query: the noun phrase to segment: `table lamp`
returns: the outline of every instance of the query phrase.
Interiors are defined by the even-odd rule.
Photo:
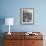
[[[10,26],[13,25],[14,25],[14,18],[5,18],[5,25],[9,25],[9,29],[8,34],[11,35],[10,30]]]

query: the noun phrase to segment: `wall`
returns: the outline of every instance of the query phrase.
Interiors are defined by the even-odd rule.
[[[39,31],[43,33],[43,35],[46,36],[46,25],[45,27],[46,23],[46,0],[0,0],[0,5],[1,3],[0,8],[0,18],[2,19],[8,17],[13,17],[15,19],[15,23],[14,26],[11,27],[11,32],[27,32],[27,31],[31,32],[32,30],[32,32]],[[20,24],[20,8],[34,8],[34,24],[32,25],[24,25]],[[8,32],[8,25],[7,27],[4,23],[2,24],[1,22],[0,26],[1,24],[0,28],[0,32]],[[45,46],[46,42],[44,40],[45,45],[44,43]],[[46,37],[45,37],[43,38],[46,40],[45,38],[46,38]]]
[[[14,26],[11,27],[11,31],[40,31],[42,32],[43,30],[46,31],[46,30],[45,26],[46,28],[45,24],[46,26],[46,20],[45,22],[46,18],[46,8],[45,4],[46,6],[46,1],[44,0],[26,0],[28,1],[24,0],[18,0],[20,1],[16,0],[1,0],[1,13],[0,17],[3,17],[1,18],[6,17],[4,18],[9,17],[13,17],[15,19],[15,23]],[[34,8],[34,24],[32,25],[24,25],[20,24],[20,8]],[[3,32],[7,31],[8,27],[7,26],[3,24],[1,27],[3,28],[1,28],[2,32]],[[7,27],[7,28],[6,29],[6,27]],[[14,29],[13,30],[13,28],[14,28]],[[20,30],[18,30],[18,29],[19,29]],[[45,29],[45,30],[44,30],[44,29]]]

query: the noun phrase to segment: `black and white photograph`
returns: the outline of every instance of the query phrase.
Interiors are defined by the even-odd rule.
[[[34,19],[33,21],[34,17],[34,13],[32,12],[34,12],[34,8],[21,8],[20,12],[21,16],[21,23],[24,24],[33,24],[34,22],[33,23]]]

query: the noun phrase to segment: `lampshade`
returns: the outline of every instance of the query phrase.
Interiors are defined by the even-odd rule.
[[[13,25],[14,23],[14,18],[5,18],[5,25]]]

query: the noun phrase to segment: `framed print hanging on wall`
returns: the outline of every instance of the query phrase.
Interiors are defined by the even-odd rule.
[[[34,22],[34,8],[22,8],[20,9],[20,13],[21,17],[20,15],[20,20],[21,24],[33,24]]]

